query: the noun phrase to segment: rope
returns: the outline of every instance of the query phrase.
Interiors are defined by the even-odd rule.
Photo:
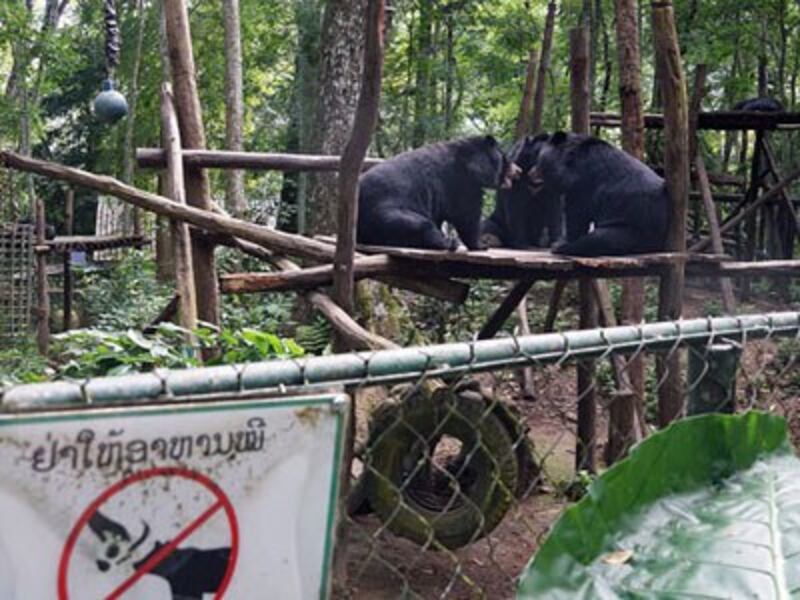
[[[105,46],[106,68],[108,77],[112,78],[114,71],[119,64],[120,60],[120,51],[121,43],[116,10],[115,0],[105,0],[104,5],[104,19],[106,39]]]

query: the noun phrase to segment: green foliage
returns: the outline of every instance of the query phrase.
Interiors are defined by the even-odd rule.
[[[45,380],[51,372],[46,361],[39,353],[34,340],[26,338],[19,341],[7,344],[0,348],[0,386],[25,383],[33,383]]]
[[[156,280],[156,267],[151,255],[142,251],[129,251],[118,261],[111,264],[107,270],[84,272],[79,288],[85,296],[84,305],[88,321],[95,327],[102,330],[118,331],[129,328],[142,329],[154,320],[173,295],[173,291],[171,287]]]
[[[791,551],[799,541],[793,513],[799,496],[795,482],[800,474],[800,464],[789,445],[785,420],[765,413],[752,412],[740,415],[708,415],[682,420],[655,434],[633,449],[629,457],[613,466],[591,485],[583,499],[563,514],[521,578],[517,598],[740,597],[790,597],[790,590],[797,590],[800,554]]]
[[[190,368],[200,366],[201,362],[198,357],[198,346],[187,343],[187,331],[170,323],[162,323],[149,335],[133,329],[122,332],[109,332],[90,329],[73,331],[54,336],[53,354],[58,364],[57,373],[59,377],[82,378],[152,371],[157,368]],[[252,362],[276,358],[296,358],[304,355],[304,350],[292,339],[279,337],[270,333],[247,328],[236,331],[224,329],[220,331],[207,327],[202,327],[192,333],[202,348],[217,348],[218,352],[211,359],[202,363],[208,365]]]

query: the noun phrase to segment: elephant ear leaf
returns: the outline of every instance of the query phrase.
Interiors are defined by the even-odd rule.
[[[767,598],[786,599],[800,597],[800,462],[789,444],[785,420],[759,411],[740,415],[708,415],[682,420],[648,438],[632,450],[629,456],[596,479],[582,500],[564,512],[520,579],[518,599],[714,598]]]

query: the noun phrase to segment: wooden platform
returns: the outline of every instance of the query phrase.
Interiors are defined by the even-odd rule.
[[[477,251],[458,251],[448,252],[433,250],[361,245],[356,249],[365,254],[383,254],[402,264],[406,270],[430,277],[447,277],[509,279],[537,279],[541,280],[570,279],[583,276],[600,277],[617,277],[659,275],[666,266],[682,261],[691,266],[693,271],[715,272],[726,257],[718,255],[670,253],[646,254],[632,256],[584,258],[556,255],[546,250],[518,250],[499,248]]]
[[[58,236],[46,242],[45,245],[48,251],[58,252],[75,251],[95,251],[129,247],[139,247],[149,243],[149,239],[142,236],[130,236],[109,235],[105,236]]]

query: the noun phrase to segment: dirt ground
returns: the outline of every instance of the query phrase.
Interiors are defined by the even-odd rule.
[[[542,392],[535,401],[522,399],[515,376],[506,372],[490,375],[497,396],[515,405],[527,426],[543,471],[543,484],[537,492],[513,505],[502,522],[488,537],[454,552],[423,550],[415,544],[385,531],[374,515],[351,517],[347,528],[346,586],[336,586],[334,597],[358,600],[379,600],[399,598],[488,598],[494,600],[513,598],[517,580],[551,526],[569,502],[561,492],[574,477],[575,443],[575,369],[550,367],[536,370],[536,388]],[[772,367],[777,355],[777,341],[749,342],[742,357],[740,375],[737,382],[740,407],[757,406],[785,414],[789,418],[796,444],[800,439],[800,399],[794,389],[789,402],[770,378],[786,377],[786,369],[781,373]],[[705,316],[709,305],[719,297],[706,287],[694,285],[687,290],[685,318]],[[742,313],[795,309],[765,298],[757,298],[752,302],[739,308]],[[605,411],[601,410],[598,420],[598,457],[602,456],[606,428]],[[366,423],[366,412],[382,399],[376,392],[362,406],[359,422]],[[602,387],[599,401],[602,407],[605,392]],[[358,437],[363,439],[366,431],[362,426]]]

